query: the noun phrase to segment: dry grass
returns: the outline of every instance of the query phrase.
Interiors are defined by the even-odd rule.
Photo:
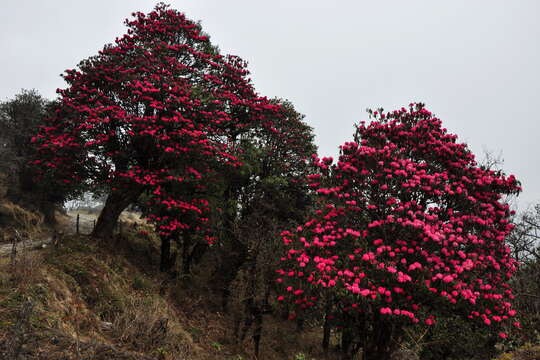
[[[41,236],[43,233],[43,216],[34,212],[29,211],[16,204],[9,201],[4,201],[0,203],[0,217],[4,219],[1,224],[4,228],[3,237],[0,241],[9,242],[13,236],[14,231],[15,229],[21,233],[26,238],[35,238]]]
[[[82,359],[158,359],[162,360],[185,359],[199,360],[222,359],[253,359],[253,346],[250,334],[242,344],[234,344],[231,335],[232,323],[230,317],[219,310],[217,297],[205,286],[191,286],[196,282],[203,282],[203,269],[199,269],[200,276],[188,281],[172,280],[156,271],[157,243],[152,234],[142,236],[133,230],[112,244],[95,243],[86,236],[68,236],[60,242],[60,247],[30,252],[27,257],[21,257],[14,272],[6,271],[10,259],[4,258],[0,278],[0,340],[8,334],[25,299],[31,299],[35,305],[31,323],[35,342],[28,350],[36,359],[39,354],[43,360],[76,359],[79,353]],[[320,329],[297,334],[293,323],[266,316],[264,325],[260,359],[276,360],[294,359],[295,354],[305,354],[305,359],[331,359],[320,354]]]
[[[110,250],[97,248],[97,244],[84,242],[89,238],[81,237],[70,237],[63,243],[64,249],[52,250],[47,259],[48,286],[51,293],[47,304],[49,314],[56,313],[56,323],[48,324],[74,337],[79,336],[82,342],[97,341],[112,344],[120,349],[137,353],[143,353],[165,359],[181,359],[198,358],[196,354],[201,351],[193,342],[188,332],[183,329],[182,320],[166,300],[159,295],[159,284],[148,277],[121,255],[111,255]]]
[[[9,260],[9,264],[5,265],[3,270],[8,271],[12,282],[22,293],[26,292],[28,288],[35,284],[39,276],[39,270],[43,263],[42,255],[34,251],[29,251],[23,247],[18,249],[17,254]]]
[[[127,345],[137,351],[149,353],[159,353],[165,357],[174,355],[174,358],[190,358],[201,350],[194,344],[190,334],[186,332],[178,321],[177,316],[164,299],[154,295],[146,296],[130,296],[125,302],[123,311],[116,317],[112,323],[111,330],[111,335],[120,342]]]
[[[540,359],[540,346],[538,345],[526,344],[512,352],[506,352],[498,356],[495,360],[536,360]]]
[[[32,318],[32,338],[38,342],[28,349],[35,356],[46,347],[50,354],[42,359],[71,359],[77,352],[89,354],[103,348],[118,353],[124,359],[135,359],[137,354],[143,352],[155,359],[179,359],[200,358],[197,354],[198,349],[182,326],[180,319],[166,301],[158,295],[159,286],[150,280],[137,280],[145,276],[120,256],[113,256],[104,249],[99,249],[85,237],[69,237],[62,242],[59,249],[50,248],[39,252],[33,251],[20,255],[12,265],[8,258],[2,258],[0,277],[0,342],[9,335],[16,321],[17,315],[24,301],[30,299],[35,306]],[[47,334],[63,341],[65,346],[51,346],[50,339]]]

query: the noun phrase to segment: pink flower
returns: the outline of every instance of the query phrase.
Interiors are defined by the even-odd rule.
[[[385,308],[381,308],[380,311],[380,313],[384,315],[387,314],[391,315],[392,314],[392,310],[390,308],[386,307]]]
[[[451,275],[447,275],[445,276],[444,276],[442,280],[444,281],[442,282],[448,283],[453,281],[453,277]]]

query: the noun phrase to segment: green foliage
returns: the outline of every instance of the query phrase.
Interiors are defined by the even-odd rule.
[[[3,142],[4,147],[10,147],[13,152],[17,160],[21,161],[34,151],[31,142],[32,137],[36,134],[39,126],[43,124],[44,119],[50,110],[51,103],[40,95],[36,90],[22,90],[18,95],[17,93],[13,99],[0,103],[0,125],[2,129],[1,139]]]
[[[474,324],[465,320],[458,316],[448,316],[450,317],[440,318],[434,327],[430,329],[426,335],[421,341],[421,345],[420,358],[428,360],[446,359],[451,360],[480,360],[493,357],[497,352],[496,344],[500,339],[488,329]]]
[[[12,99],[0,103],[0,153],[0,177],[7,175],[5,195],[9,200],[17,204],[22,205],[32,210],[38,210],[44,214],[47,223],[54,223],[54,208],[63,203],[66,195],[61,187],[50,187],[46,182],[36,181],[39,175],[31,163],[37,153],[32,141],[38,131],[39,127],[43,125],[45,120],[53,111],[54,103],[45,99],[35,90],[23,90]]]

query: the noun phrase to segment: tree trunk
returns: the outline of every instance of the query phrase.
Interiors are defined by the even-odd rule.
[[[390,360],[391,356],[398,348],[401,328],[393,324],[381,320],[380,317],[376,316],[374,324],[373,336],[369,344],[364,348],[363,360]]]
[[[182,234],[182,270],[181,274],[184,275],[188,275],[190,272],[191,265],[192,259],[191,247],[192,239],[192,234],[187,231]]]
[[[324,352],[327,353],[329,348],[331,329],[330,319],[329,319],[331,307],[330,303],[328,302],[325,307],[325,315],[323,329],[323,334],[322,347]]]
[[[221,261],[215,272],[214,282],[222,294],[222,307],[225,312],[227,310],[228,302],[230,295],[230,286],[232,282],[236,277],[239,270],[248,258],[248,250],[245,244],[240,241],[235,230],[236,217],[237,217],[235,206],[229,205],[224,214],[223,222],[222,237],[223,244]],[[236,189],[231,186],[229,186],[224,193],[223,197],[225,203],[234,203],[236,200]]]
[[[262,334],[263,320],[263,315],[261,310],[259,309],[258,308],[254,314],[254,329],[253,336],[254,346],[255,358],[258,359],[259,357],[260,347],[260,343]]]
[[[296,331],[299,332],[303,332],[304,330],[305,318],[304,320],[303,314],[300,314],[296,319]]]
[[[55,215],[56,205],[56,204],[46,201],[42,201],[40,204],[40,210],[44,216],[44,220],[45,224],[53,227],[57,225],[57,220]]]
[[[171,236],[161,236],[161,243],[160,266],[160,271],[165,272],[169,271],[175,264],[176,260],[176,252],[171,254]]]
[[[195,265],[199,264],[209,247],[208,243],[204,242],[198,241],[191,252],[190,257],[190,264]]]
[[[106,239],[111,238],[119,217],[123,210],[127,208],[129,205],[137,200],[142,192],[143,188],[142,186],[137,184],[138,185],[132,185],[128,188],[124,190],[120,190],[112,191],[108,196],[104,207],[99,216],[92,234],[93,237],[101,239]]]
[[[341,360],[352,360],[354,356],[352,352],[353,342],[354,335],[352,331],[349,327],[345,327],[342,329],[341,340]]]
[[[251,296],[247,299],[243,301],[245,301],[244,308],[244,322],[241,330],[240,337],[240,344],[244,341],[247,334],[253,323],[254,319],[253,315],[254,313],[254,300]]]
[[[271,285],[268,283],[266,283],[265,295],[261,303],[260,301],[258,311],[255,315],[255,320],[254,318],[255,325],[253,337],[255,348],[255,352],[256,358],[259,358],[260,348],[260,343],[262,338],[264,314],[269,314],[273,312],[271,307],[269,303],[269,300],[271,292]]]

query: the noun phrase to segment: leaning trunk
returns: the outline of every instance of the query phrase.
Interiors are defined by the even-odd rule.
[[[92,233],[93,238],[106,239],[112,237],[114,229],[118,221],[120,215],[127,207],[138,199],[143,189],[139,184],[126,190],[117,190],[110,193],[98,218],[94,229]]]

